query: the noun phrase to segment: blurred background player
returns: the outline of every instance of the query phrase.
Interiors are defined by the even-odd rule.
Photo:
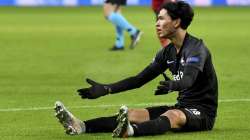
[[[152,0],[151,7],[154,12],[156,16],[156,20],[157,18],[157,16],[161,7],[164,3],[177,1],[175,0]],[[160,41],[162,47],[166,47],[170,42],[170,40],[165,38],[161,38],[157,35]]]
[[[141,31],[139,30],[127,21],[125,17],[121,14],[121,5],[126,5],[127,0],[105,0],[104,7],[103,5],[104,15],[108,21],[109,20],[115,27],[116,31],[116,40],[114,46],[110,49],[111,51],[124,50],[124,36],[123,31],[126,30],[130,35],[131,39],[130,48],[133,49],[140,39],[141,33]]]

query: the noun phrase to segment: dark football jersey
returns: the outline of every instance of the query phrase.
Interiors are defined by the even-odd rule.
[[[218,104],[218,86],[216,74],[213,66],[210,53],[208,49],[204,44],[202,40],[196,38],[188,34],[186,34],[182,47],[178,54],[177,53],[176,49],[173,44],[169,44],[166,48],[162,48],[162,50],[158,52],[153,63],[158,63],[156,64],[161,66],[159,71],[164,71],[169,68],[173,76],[173,81],[177,82],[179,81],[189,74],[185,71],[187,68],[192,71],[193,70],[198,70],[198,74],[194,82],[190,87],[179,90],[177,101],[178,101],[177,105],[184,107],[190,107],[194,106],[198,108],[201,108],[207,111],[208,115],[214,116],[215,118]]]

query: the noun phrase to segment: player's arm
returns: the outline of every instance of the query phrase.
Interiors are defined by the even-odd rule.
[[[132,89],[139,88],[150,81],[155,78],[163,72],[162,68],[161,70],[161,65],[160,65],[157,63],[152,63],[145,68],[145,69],[135,76],[131,77],[128,78],[115,83],[109,85],[111,90],[110,89],[110,93],[117,93],[123,91],[129,90]]]
[[[166,70],[168,66],[166,65],[165,60],[164,54],[166,53],[166,49],[161,49],[157,54],[153,62],[151,63],[139,73],[135,76],[130,77],[114,83],[110,84],[101,84],[89,79],[87,79],[87,81],[91,86],[88,88],[79,89],[78,91],[79,95],[83,98],[94,99],[108,94],[112,94],[124,91],[133,89],[138,88],[142,86],[156,77],[162,73]]]
[[[145,69],[135,76],[127,78],[123,80],[119,81],[115,83],[109,84],[101,84],[89,79],[85,80],[92,86],[88,88],[79,89],[78,91],[79,95],[83,98],[94,99],[104,95],[117,93],[123,91],[129,90],[141,87],[142,86],[156,77],[164,71],[164,70],[160,64],[156,62],[153,62],[145,68]]]

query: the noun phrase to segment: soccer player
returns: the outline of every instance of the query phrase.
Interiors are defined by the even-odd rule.
[[[142,32],[135,27],[127,21],[125,17],[121,14],[121,5],[126,5],[126,1],[128,0],[105,0],[104,7],[103,5],[104,15],[108,21],[109,21],[115,26],[116,32],[116,38],[115,45],[109,50],[114,51],[124,50],[124,36],[123,32],[124,30],[128,32],[130,34],[131,40],[130,48],[133,49],[136,45],[140,39]]]
[[[111,84],[101,84],[89,79],[86,80],[91,86],[88,88],[78,89],[79,94],[82,98],[93,99],[106,95],[111,95],[123,91],[138,88],[142,86],[158,76],[169,68],[173,76],[173,80],[160,81],[155,91],[155,95],[169,94],[173,91],[178,91],[177,103],[172,106],[159,106],[140,109],[129,109],[125,106],[121,107],[118,115],[93,119],[85,121],[80,120],[75,117],[65,108],[61,102],[56,102],[56,113],[59,120],[65,128],[67,133],[72,134],[103,132],[113,132],[113,137],[120,137],[139,136],[163,134],[168,131],[203,131],[212,130],[216,118],[218,102],[218,88],[217,77],[214,69],[210,52],[202,40],[195,37],[187,33],[187,29],[191,22],[194,15],[193,10],[187,2],[180,1],[167,3],[163,6],[158,15],[158,19],[156,24],[157,32],[160,37],[168,38],[172,41],[167,47],[160,50],[152,63],[151,63],[137,75]]]

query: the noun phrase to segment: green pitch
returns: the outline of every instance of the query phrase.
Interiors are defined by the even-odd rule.
[[[176,94],[171,94],[164,96],[154,97],[153,91],[158,82],[164,78],[160,77],[151,82],[140,89],[105,97],[95,100],[82,100],[76,93],[76,89],[89,86],[83,80],[88,77],[103,83],[109,83],[135,74],[144,68],[147,64],[151,62],[160,45],[155,35],[154,24],[154,15],[149,7],[126,7],[123,12],[127,18],[144,32],[140,44],[133,50],[126,49],[122,52],[109,52],[108,49],[114,44],[114,27],[104,19],[101,7],[57,8],[28,8],[0,7],[0,139],[7,140],[90,140],[94,139],[107,140],[111,139],[111,133],[99,134],[88,134],[77,136],[67,136],[55,118],[53,108],[54,102],[60,100],[78,117],[84,120],[100,116],[105,116],[116,113],[120,105],[124,104],[130,107],[145,107],[149,105],[166,103],[171,104],[175,103]],[[241,7],[225,8],[217,7],[215,8],[196,8],[194,21],[189,29],[190,33],[203,38],[213,55],[213,59],[219,80],[219,97],[220,101],[217,120],[213,131],[208,132],[176,133],[169,132],[164,135],[150,137],[130,138],[134,139],[175,140],[240,140],[249,139],[250,126],[249,121],[250,110],[249,77],[250,34],[249,29],[250,22],[249,7]],[[126,44],[129,45],[129,36],[126,34]]]

